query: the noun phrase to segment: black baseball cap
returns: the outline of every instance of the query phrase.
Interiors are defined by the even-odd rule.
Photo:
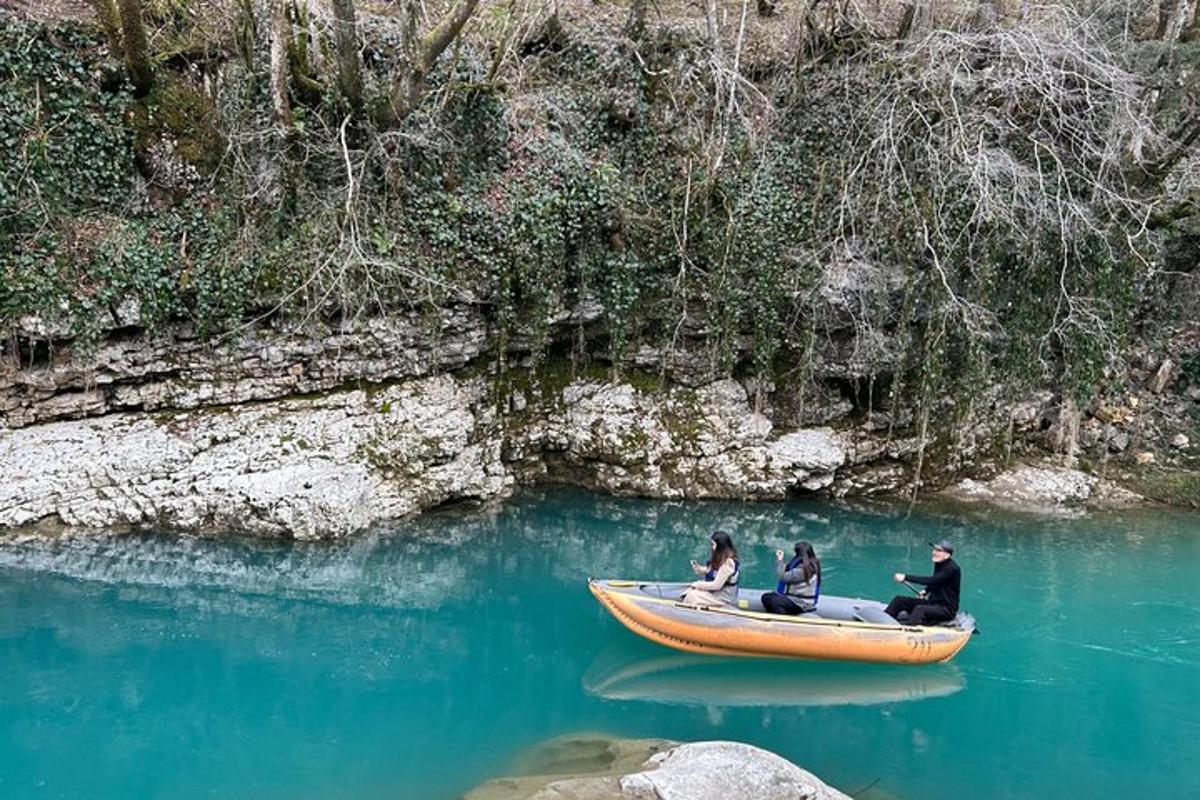
[[[949,540],[943,539],[936,542],[929,542],[929,544],[932,548],[944,551],[952,556],[954,552],[954,548],[952,544]]]

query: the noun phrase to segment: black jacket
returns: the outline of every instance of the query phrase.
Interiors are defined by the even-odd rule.
[[[961,569],[951,557],[936,564],[933,576],[920,576],[904,575],[907,581],[925,586],[928,602],[947,607],[953,615],[958,613],[960,595],[961,575]]]

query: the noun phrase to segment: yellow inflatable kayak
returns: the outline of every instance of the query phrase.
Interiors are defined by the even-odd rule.
[[[690,607],[678,602],[689,584],[589,579],[589,590],[622,625],[644,638],[682,651],[714,655],[798,658],[906,664],[924,664],[948,661],[967,643],[975,629],[974,618],[962,613],[950,624],[932,626],[901,625],[883,612],[884,604],[870,600],[821,595],[817,612],[795,616],[766,614],[758,599],[765,590],[741,590],[738,606]]]

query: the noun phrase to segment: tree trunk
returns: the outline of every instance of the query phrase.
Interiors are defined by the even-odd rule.
[[[1174,0],[1159,0],[1159,4],[1158,23],[1155,31],[1154,38],[1159,39],[1163,39],[1170,21],[1170,16],[1174,6]]]
[[[723,64],[725,55],[719,29],[717,0],[705,0],[704,4],[706,31],[713,53],[714,60],[719,64]]]
[[[254,74],[254,60],[255,44],[258,34],[253,4],[253,0],[236,0],[234,35],[236,46],[248,76],[253,80]]]
[[[458,0],[455,4],[429,33],[418,41],[416,34],[416,21],[417,15],[416,0],[405,0],[405,26],[402,62],[393,86],[388,123],[394,124],[405,118],[418,103],[426,88],[426,79],[442,53],[460,33],[477,6],[479,0]]]
[[[640,40],[644,32],[648,0],[631,0],[629,14],[625,25],[624,32],[627,37],[635,41]]]
[[[315,52],[319,52],[320,47],[310,48],[310,41],[316,41],[310,37],[311,21],[306,0],[290,3],[291,11],[289,18],[292,24],[287,40],[288,50],[288,57],[291,73],[291,89],[294,101],[316,107],[320,103],[324,93],[324,87],[314,76],[318,74],[310,57]]]
[[[98,21],[107,39],[112,57],[118,61],[123,60],[123,49],[121,39],[119,14],[113,0],[91,0]]]
[[[1181,37],[1181,41],[1194,41],[1197,37],[1197,33],[1200,32],[1200,2],[1192,1],[1188,21]]]
[[[904,40],[908,38],[913,28],[916,14],[916,6],[915,1],[905,5],[897,30],[896,37],[897,40]]]
[[[147,38],[141,12],[140,0],[118,0],[123,41],[124,58],[128,75],[136,96],[143,96],[149,92],[153,82],[153,74],[149,59]]]
[[[1188,9],[1188,0],[1160,0],[1158,25],[1155,34],[1155,38],[1171,43],[1178,41],[1186,21]]]
[[[360,61],[355,12],[353,0],[332,0],[334,40],[337,61],[338,83],[341,92],[353,109],[361,109],[363,102],[363,89],[360,68]]]
[[[759,17],[765,18],[774,16],[776,12],[777,8],[775,0],[756,0],[756,10]]]
[[[287,0],[271,0],[270,82],[273,116],[276,126],[285,138],[290,138],[294,125],[290,101],[288,52],[291,35],[291,24],[287,14]]]

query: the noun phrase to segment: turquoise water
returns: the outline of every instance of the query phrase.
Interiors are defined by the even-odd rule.
[[[1200,537],[1196,516],[1158,511],[1060,520],[942,509],[913,512],[886,506],[675,504],[554,492],[526,495],[495,512],[441,512],[340,544],[296,544],[156,535],[0,543],[0,796],[7,798],[325,798],[448,798],[503,770],[521,750],[551,736],[583,730],[682,739],[734,738],[772,748],[848,792],[872,785],[861,797],[1082,798],[1190,798],[1200,796]],[[707,531],[718,525],[732,530],[743,554],[744,584],[767,584],[775,547],[802,535],[814,541],[825,562],[826,592],[888,597],[891,572],[924,570],[931,536],[955,538],[965,575],[964,606],[978,617],[982,631],[951,664],[923,667],[705,660],[660,648],[635,638],[598,607],[583,585],[587,575],[686,577],[688,559],[704,555]]]

